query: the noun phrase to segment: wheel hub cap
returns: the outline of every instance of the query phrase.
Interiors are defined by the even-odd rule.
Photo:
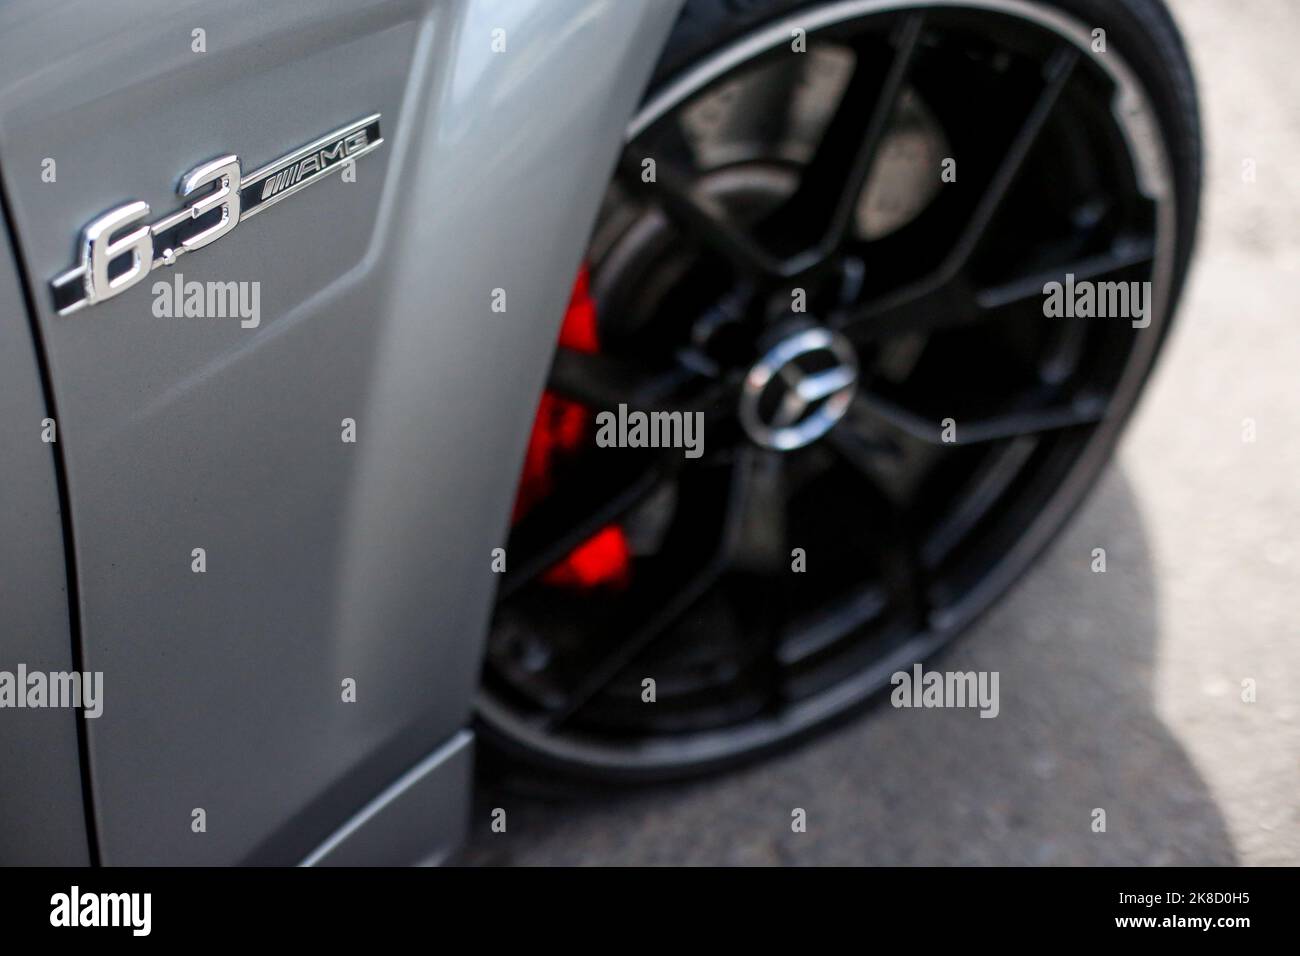
[[[741,394],[739,413],[743,427],[751,439],[760,446],[781,451],[789,451],[807,446],[829,432],[846,414],[858,388],[858,364],[854,349],[844,337],[824,327],[811,327],[788,334],[762,356],[747,374]]]

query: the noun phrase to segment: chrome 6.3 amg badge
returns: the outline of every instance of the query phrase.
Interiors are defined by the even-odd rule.
[[[112,298],[144,279],[156,267],[173,265],[181,255],[202,248],[227,234],[243,221],[383,144],[378,113],[335,131],[243,177],[239,156],[224,155],[196,167],[182,178],[177,193],[188,202],[183,208],[149,224],[150,205],[139,201],[128,202],[91,221],[81,232],[76,265],[50,282],[57,314],[68,315],[86,306]]]

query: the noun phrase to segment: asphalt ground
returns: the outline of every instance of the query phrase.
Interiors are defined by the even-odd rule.
[[[968,710],[896,710],[885,705],[790,753],[751,768],[684,786],[546,799],[481,779],[464,864],[1300,864],[1300,307],[1300,4],[1292,0],[1171,0],[1198,70],[1208,149],[1205,211],[1198,254],[1174,335],[1109,472],[1064,534],[1003,602],[942,659],[944,670],[999,670],[1002,713],[989,721]],[[1107,574],[1093,574],[1088,566],[1095,547],[1107,549]],[[507,809],[507,832],[492,833],[489,814],[496,807]],[[791,832],[791,809],[807,812],[807,833]],[[1092,809],[1106,809],[1106,833],[1092,832]],[[1254,680],[1256,700],[1242,701],[1242,681]],[[1243,440],[1246,419],[1254,421],[1255,441]],[[1242,176],[1246,159],[1254,161],[1254,182]]]

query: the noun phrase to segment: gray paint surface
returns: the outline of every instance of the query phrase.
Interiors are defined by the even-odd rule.
[[[473,733],[463,730],[380,794],[303,861],[302,866],[401,866],[438,865],[447,858],[463,838],[468,820],[474,747]]]
[[[53,447],[42,440],[42,421],[51,415],[42,392],[36,354],[3,214],[0,213],[0,632],[0,670],[16,674],[20,664],[30,673],[73,670],[62,524]],[[82,865],[89,861],[81,783],[75,713],[66,709],[18,709],[0,708],[0,865]]]
[[[585,238],[630,116],[679,4],[657,0],[238,0],[220,5],[139,0],[112,4],[17,1],[0,8],[0,149],[24,259],[35,283],[68,466],[86,666],[104,671],[110,705],[88,728],[95,811],[104,863],[294,863],[468,721],[494,583],[489,552],[502,540],[530,423]],[[61,319],[50,314],[43,283],[72,264],[74,235],[92,217],[119,203],[142,198],[160,215],[177,208],[176,180],[198,163],[232,151],[251,169],[369,112],[382,112],[386,145],[358,162],[355,184],[335,176],[298,194],[117,298]],[[260,281],[261,327],[243,330],[237,319],[155,318],[152,287],[179,272],[189,281]],[[41,183],[42,158],[57,159],[58,182]],[[357,420],[357,443],[341,442],[341,419]],[[191,549],[206,549],[207,573],[191,572]],[[508,312],[491,311],[493,289],[507,289]],[[191,51],[192,29],[206,29],[207,53]],[[342,679],[356,679],[356,703],[341,702]],[[492,53],[493,29],[506,29],[507,52]],[[207,833],[191,832],[193,809],[206,811]]]

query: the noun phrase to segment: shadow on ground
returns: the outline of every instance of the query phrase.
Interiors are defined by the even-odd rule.
[[[1153,712],[1152,681],[1158,628],[1153,576],[1139,512],[1125,477],[1114,467],[1064,534],[1008,597],[935,664],[945,670],[997,670],[1000,676],[1001,715],[981,720],[975,711],[892,709],[887,702],[827,735],[761,765],[687,785],[559,798],[532,796],[481,774],[470,840],[459,861],[468,865],[531,864],[1230,864],[1236,861],[1223,819],[1186,754]],[[1108,571],[1097,575],[1089,569],[1093,547],[1106,547]],[[807,810],[807,833],[791,832],[791,810]],[[506,809],[507,832],[491,833],[491,810]],[[1105,808],[1107,832],[1092,832],[1092,810]]]

